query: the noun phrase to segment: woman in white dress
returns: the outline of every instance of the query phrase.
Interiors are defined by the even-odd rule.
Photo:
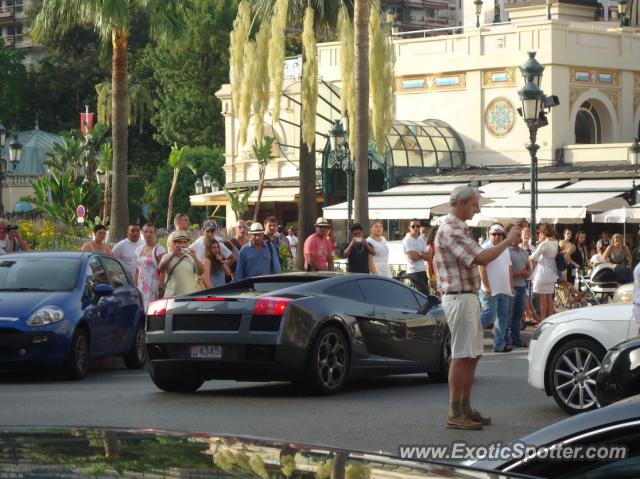
[[[555,258],[559,251],[559,247],[553,226],[549,224],[542,224],[541,231],[544,236],[544,241],[539,243],[529,259],[537,263],[533,276],[532,284],[534,293],[538,296],[540,305],[540,320],[542,321],[547,317],[555,313],[554,309],[553,296],[555,289],[555,284],[558,279],[558,272],[556,267]]]
[[[372,258],[373,264],[375,267],[376,273],[383,276],[392,277],[389,262],[389,250],[386,239],[382,235],[384,228],[382,221],[376,220],[373,224],[371,231],[371,235],[367,238],[367,242],[374,248],[376,254]]]

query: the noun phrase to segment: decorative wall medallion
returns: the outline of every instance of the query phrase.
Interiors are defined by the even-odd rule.
[[[512,86],[516,86],[515,77],[515,68],[505,68],[507,69],[487,71],[483,72],[483,87],[486,88]]]
[[[485,111],[485,126],[491,134],[497,137],[503,137],[510,133],[514,126],[515,122],[516,111],[510,100],[504,97],[497,97],[491,101]]]
[[[619,87],[620,71],[606,70],[590,68],[579,68],[570,68],[570,82],[574,84],[587,84],[595,86],[600,86]]]

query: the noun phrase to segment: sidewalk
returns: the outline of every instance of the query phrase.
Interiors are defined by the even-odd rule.
[[[492,330],[486,328],[483,332],[484,334],[483,345],[485,353],[493,352],[493,343]],[[532,326],[528,326],[523,330],[521,332],[521,337],[525,343],[529,344],[532,335],[534,334],[535,330]],[[528,348],[517,347],[519,348],[514,348],[514,352],[527,352]]]

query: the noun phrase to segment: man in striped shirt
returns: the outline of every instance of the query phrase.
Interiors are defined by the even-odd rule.
[[[514,244],[520,233],[519,228],[512,228],[507,238],[493,248],[483,249],[468,235],[465,221],[471,219],[475,213],[479,213],[479,196],[476,190],[468,186],[458,186],[452,192],[450,198],[451,212],[440,225],[435,240],[436,250],[435,254],[437,281],[443,294],[442,303],[451,336],[451,350],[452,358],[449,374],[450,404],[446,427],[458,429],[481,429],[491,423],[491,418],[482,415],[470,405],[470,397],[473,380],[477,363],[483,351],[483,333],[480,321],[480,305],[477,295],[480,284],[479,266],[485,266],[498,257],[510,244]]]

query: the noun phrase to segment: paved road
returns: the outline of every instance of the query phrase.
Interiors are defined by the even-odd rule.
[[[527,370],[526,349],[504,354],[487,354],[479,365],[473,405],[494,417],[494,424],[483,431],[456,431],[443,428],[448,398],[447,384],[432,384],[422,375],[383,378],[357,382],[339,396],[318,398],[301,395],[297,390],[284,383],[238,383],[230,381],[208,382],[195,394],[168,394],[156,389],[145,371],[131,371],[111,365],[91,372],[83,382],[72,382],[33,375],[0,373],[0,425],[63,425],[145,427],[257,436],[364,450],[396,453],[399,445],[418,444],[446,444],[460,438],[475,444],[512,440],[566,417],[550,398],[529,386],[526,381]]]

